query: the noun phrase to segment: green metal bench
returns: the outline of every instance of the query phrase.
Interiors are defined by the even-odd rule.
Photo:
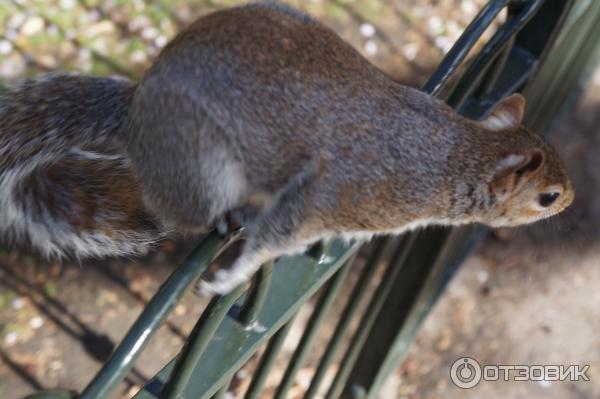
[[[213,298],[195,326],[180,354],[165,366],[135,397],[140,398],[222,398],[236,372],[266,343],[265,348],[244,398],[258,398],[294,318],[301,306],[320,290],[319,297],[299,343],[289,362],[274,398],[285,398],[348,274],[359,248],[358,244],[348,245],[335,241],[314,248],[306,254],[263,266],[246,293],[240,288],[226,296]],[[529,106],[525,124],[537,131],[545,131],[568,97],[588,72],[597,50],[596,39],[600,34],[600,2],[581,0],[495,0],[488,3],[469,26],[423,88],[426,92],[442,97],[460,112],[474,119],[483,117],[499,99],[518,90],[528,98]],[[398,238],[379,238],[373,243],[369,257],[339,319],[304,397],[313,399],[321,388],[326,372],[336,356],[345,351],[332,383],[327,389],[325,398],[375,398],[386,379],[404,357],[422,322],[471,247],[484,230],[478,226],[452,229],[436,228],[404,235]],[[203,240],[184,263],[177,268],[151,300],[106,364],[78,397],[85,399],[107,398],[126,376],[150,339],[189,287],[219,254],[241,237],[235,236],[225,239],[214,233]],[[506,21],[470,62],[451,90],[448,86],[470,50],[499,13],[505,8],[507,12]],[[383,259],[387,262],[379,285],[372,294],[368,287]],[[54,391],[35,394],[31,398],[73,398],[70,392]],[[348,346],[342,347],[351,322],[358,318],[360,322]],[[358,308],[368,299],[366,310],[359,315]]]

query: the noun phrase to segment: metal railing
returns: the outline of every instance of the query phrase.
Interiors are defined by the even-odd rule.
[[[310,351],[320,328],[347,277],[359,248],[358,244],[348,245],[335,241],[316,247],[304,255],[279,259],[276,263],[263,266],[247,292],[242,287],[225,296],[213,298],[196,324],[180,354],[170,362],[137,394],[135,398],[222,398],[236,372],[266,343],[265,348],[244,398],[260,398],[266,380],[293,321],[301,306],[320,290],[320,295],[273,398],[285,399]],[[528,125],[534,129],[544,129],[563,102],[543,100],[542,92],[549,95],[555,91],[564,98],[588,65],[597,43],[589,35],[600,33],[600,2],[560,0],[498,0],[488,2],[447,55],[423,89],[433,95],[442,96],[463,114],[474,119],[482,118],[498,100],[515,91],[521,91],[531,99],[527,116]],[[386,237],[377,239],[323,353],[304,398],[313,398],[326,387],[324,398],[375,398],[383,383],[404,357],[420,325],[473,243],[484,231],[476,226],[452,229],[436,228],[392,238]],[[237,235],[225,239],[214,233],[207,237],[168,279],[152,299],[108,361],[79,397],[86,399],[106,398],[125,377],[148,342],[194,280],[202,274],[216,257],[241,237]],[[507,12],[505,21],[471,61],[458,79],[454,78],[473,46],[503,9]],[[340,353],[342,358],[332,383],[323,388],[325,374]],[[383,275],[376,290],[369,289],[370,283],[384,261]],[[343,353],[350,323],[358,318],[359,323]],[[39,393],[36,397],[71,397],[67,392]],[[567,82],[553,82],[559,72],[569,77]],[[569,62],[576,67],[571,74],[562,64]],[[548,52],[559,31],[560,35],[555,50]],[[577,4],[566,23],[573,2]],[[546,89],[551,81],[552,92]],[[359,314],[358,308],[367,309]]]

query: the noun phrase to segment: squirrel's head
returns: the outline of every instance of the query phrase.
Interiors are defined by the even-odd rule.
[[[521,124],[524,112],[525,100],[521,95],[515,94],[501,101],[487,118],[479,123],[485,130],[489,163],[484,185],[481,189],[485,191],[486,203],[485,209],[478,217],[479,221],[494,227],[513,226],[530,223],[552,216],[562,211],[570,205],[574,198],[574,191],[569,178],[555,150],[537,135],[527,129]]]

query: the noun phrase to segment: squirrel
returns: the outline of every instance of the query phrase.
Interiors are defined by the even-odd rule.
[[[138,84],[121,79],[59,74],[28,81],[4,92],[0,98],[0,231],[14,241],[27,241],[46,255],[106,256],[140,254],[171,231],[205,231],[233,219],[247,230],[243,252],[230,268],[216,271],[213,280],[201,282],[204,293],[225,294],[248,279],[262,264],[277,257],[299,253],[315,242],[336,237],[364,239],[381,234],[397,234],[422,226],[480,223],[495,227],[526,224],[557,214],[570,205],[574,197],[573,187],[555,149],[521,124],[526,100],[517,93],[499,102],[488,117],[478,122],[463,117],[440,100],[418,90],[400,84],[378,69],[336,34],[311,17],[285,4],[263,3],[234,7],[201,17],[169,42]]]

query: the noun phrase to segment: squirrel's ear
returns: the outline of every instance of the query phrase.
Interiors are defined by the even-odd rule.
[[[525,153],[508,155],[499,162],[496,168],[490,187],[497,199],[501,201],[507,198],[540,170],[544,163],[544,154],[540,149],[534,148]]]
[[[519,94],[512,94],[512,95],[500,101],[494,108],[491,114],[481,122],[486,128],[493,130],[502,130],[517,127],[522,121],[525,108],[525,98]]]

